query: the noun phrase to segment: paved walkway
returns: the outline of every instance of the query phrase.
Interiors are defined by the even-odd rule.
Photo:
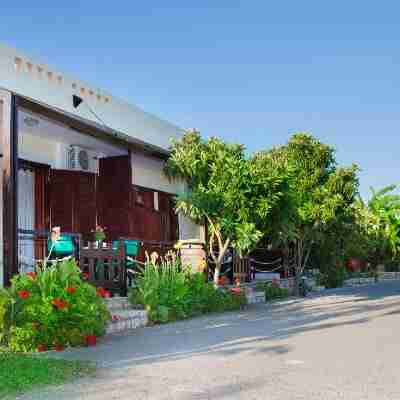
[[[288,301],[272,305],[255,305],[242,312],[214,315],[162,326],[139,329],[128,335],[111,336],[96,348],[82,349],[65,352],[60,356],[75,359],[87,359],[97,361],[100,368],[96,377],[79,381],[61,388],[52,388],[47,392],[27,395],[22,399],[95,400],[129,399],[134,400],[244,399],[248,400],[325,399],[349,399],[400,400],[400,282],[379,284],[366,287],[336,290],[304,300]]]

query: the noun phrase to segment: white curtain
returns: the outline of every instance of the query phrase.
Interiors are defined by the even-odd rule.
[[[18,228],[25,230],[34,230],[35,226],[35,208],[34,185],[34,172],[28,170],[20,169],[18,175]],[[19,236],[18,250],[19,254],[19,264],[20,272],[23,273],[31,271],[34,269],[35,262],[34,245],[33,235],[22,233]]]

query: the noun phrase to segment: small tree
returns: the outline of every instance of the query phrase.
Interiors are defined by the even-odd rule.
[[[286,247],[293,244],[295,252],[295,269],[298,289],[299,280],[308,262],[312,248],[315,244],[320,243],[324,240],[324,234],[351,215],[351,207],[358,189],[358,180],[356,175],[358,168],[354,165],[348,168],[338,168],[334,156],[333,148],[322,143],[310,135],[301,133],[292,136],[286,145],[256,154],[254,158],[256,162],[284,171],[288,171],[290,184],[290,192],[288,198],[288,203],[284,212],[280,212],[276,215],[272,236]]]
[[[371,188],[372,195],[367,204],[360,197],[356,203],[355,210],[356,211],[355,230],[358,241],[363,243],[364,253],[368,261],[375,266],[380,263],[384,264],[387,261],[392,259],[398,255],[400,250],[400,195],[393,193],[397,187],[394,184],[377,191]]]
[[[281,189],[285,187],[284,179],[276,175],[267,177],[259,175],[257,169],[246,159],[243,146],[235,144],[228,144],[216,138],[203,140],[198,131],[189,131],[181,139],[173,142],[170,158],[167,162],[165,171],[168,176],[182,178],[187,182],[188,190],[177,198],[177,211],[182,212],[197,222],[205,225],[208,230],[208,253],[215,264],[214,283],[218,285],[222,261],[227,250],[231,245],[241,255],[248,251],[258,242],[262,234],[255,224],[261,219],[266,219],[282,195]]]

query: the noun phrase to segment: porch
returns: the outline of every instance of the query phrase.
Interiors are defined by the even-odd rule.
[[[116,291],[124,292],[127,283],[125,245],[117,249],[112,244],[135,240],[138,244],[138,252],[135,256],[135,261],[143,262],[145,251],[164,253],[179,239],[179,222],[174,210],[174,197],[181,186],[170,182],[163,176],[162,169],[167,153],[139,146],[108,135],[96,125],[72,117],[13,95],[5,93],[5,101],[1,101],[0,115],[2,123],[3,155],[3,221],[4,281],[6,285],[14,274],[27,272],[33,269],[38,260],[42,260],[48,255],[50,231],[54,227],[60,227],[62,234],[72,238],[74,245],[74,254],[91,283]],[[105,230],[104,247],[94,248],[93,232],[100,224]],[[8,116],[11,123],[7,126]]]

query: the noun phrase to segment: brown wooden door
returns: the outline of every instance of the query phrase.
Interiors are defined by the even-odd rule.
[[[86,236],[95,229],[96,223],[96,175],[92,173],[78,171],[60,170],[52,170],[50,181],[50,198],[51,220],[51,226],[61,226],[61,231],[66,232],[80,233]]]
[[[117,239],[122,236],[131,236],[130,222],[132,187],[132,177],[130,156],[120,156],[103,158],[99,160],[99,173],[97,187],[98,209],[98,223],[105,228],[108,239]]]

